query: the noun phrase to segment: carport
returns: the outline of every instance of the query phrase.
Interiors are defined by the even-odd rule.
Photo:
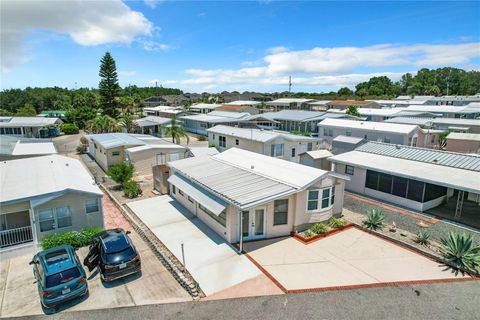
[[[249,260],[245,256],[241,255],[214,231],[168,195],[132,202],[127,204],[143,222],[162,242],[176,257],[181,262],[184,258],[186,268],[198,283],[203,291],[207,296],[261,275],[260,270]]]

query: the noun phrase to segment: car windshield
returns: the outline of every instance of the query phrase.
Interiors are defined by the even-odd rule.
[[[80,276],[80,272],[78,268],[79,267],[74,267],[63,271],[46,277],[46,287],[49,288],[57,286],[63,284],[72,280],[79,277]]]
[[[124,249],[124,250],[112,253],[104,253],[103,256],[103,260],[104,260],[106,264],[115,264],[119,263],[124,260],[132,258],[136,254],[133,248],[132,247],[128,247]]]

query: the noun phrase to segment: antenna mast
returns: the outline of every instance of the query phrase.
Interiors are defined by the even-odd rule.
[[[291,93],[292,82],[291,81],[291,76],[289,76],[289,91],[288,89],[289,93]]]

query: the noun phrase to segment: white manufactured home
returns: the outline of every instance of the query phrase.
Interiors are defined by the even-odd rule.
[[[286,132],[261,130],[261,129],[232,127],[228,126],[218,125],[207,130],[209,145],[214,145],[219,151],[223,151],[233,147],[262,154],[294,162],[299,162],[299,154],[317,149],[317,139],[312,137],[291,134]]]
[[[343,204],[343,193],[346,176],[235,148],[228,150],[213,156],[194,157],[168,163],[170,174],[168,181],[170,188],[170,195],[230,243],[289,235],[293,231],[304,230],[313,223],[327,220],[334,215],[341,215]]]

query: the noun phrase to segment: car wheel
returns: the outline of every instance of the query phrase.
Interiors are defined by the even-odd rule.
[[[54,314],[58,311],[57,310],[55,306],[53,307],[46,307],[42,305],[42,309],[45,314],[48,315]]]

